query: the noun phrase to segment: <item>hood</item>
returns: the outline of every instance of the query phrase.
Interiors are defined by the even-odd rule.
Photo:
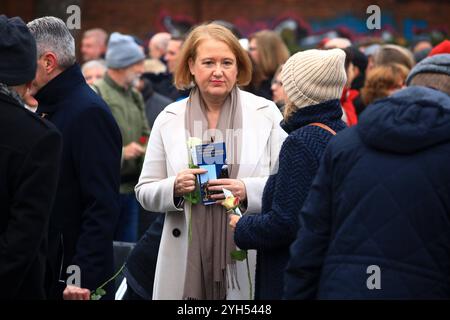
[[[398,92],[390,97],[379,100],[367,107],[361,116],[358,127],[358,131],[364,143],[378,149],[396,153],[412,153],[446,141],[450,141],[450,96],[442,92],[429,88],[416,86],[412,86]]]

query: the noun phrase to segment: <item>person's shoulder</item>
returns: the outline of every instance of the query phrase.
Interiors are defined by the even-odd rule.
[[[334,159],[335,158],[352,159],[354,154],[360,154],[366,150],[367,146],[363,142],[358,131],[358,125],[344,129],[338,132],[329,142],[327,146],[328,153],[330,153]]]
[[[117,95],[119,94],[117,90],[112,86],[104,79],[100,79],[96,81],[93,84],[89,85],[87,83],[82,85],[84,88],[89,87],[89,89],[95,93],[97,97],[101,97],[100,98],[108,103],[113,102]]]
[[[273,109],[273,108],[278,109],[273,101],[267,99],[263,97],[255,95],[255,94],[242,90],[239,89],[240,94],[242,103],[249,106],[250,108],[254,108],[257,110],[266,108]]]
[[[75,109],[82,112],[86,109],[95,108],[99,108],[103,110],[109,110],[108,106],[104,99],[103,95],[99,92],[99,88],[101,88],[102,84],[101,80],[92,85],[85,83],[83,83],[78,86],[77,91],[74,91],[74,95],[77,99],[73,99],[73,96],[70,97],[77,106]]]
[[[2,109],[2,112],[8,119],[11,123],[16,123],[18,127],[24,128],[28,130],[41,130],[39,131],[48,130],[57,130],[53,124],[43,119],[33,112],[20,105],[11,103],[7,103],[7,108]]]
[[[98,89],[99,88],[105,87],[109,86],[107,82],[106,82],[103,77],[102,79],[100,79],[96,80],[93,84],[87,86],[90,86],[94,91]]]
[[[185,98],[171,103],[167,106],[166,106],[162,112],[162,114],[180,115],[184,115],[188,99],[189,98]]]
[[[243,90],[239,90],[241,98],[241,102],[244,107],[252,112],[259,113],[263,115],[273,122],[279,123],[283,117],[279,109],[274,102],[265,98],[251,93]]]
[[[79,91],[77,95],[78,98],[73,102],[73,108],[65,108],[70,110],[71,115],[72,122],[78,122],[82,119],[89,122],[89,119],[92,119],[92,121],[96,121],[100,118],[106,120],[110,122],[115,122],[111,112],[110,108],[103,98],[98,95],[88,84],[83,84]]]
[[[165,96],[157,92],[154,92],[152,96],[149,100],[159,104],[167,106],[173,102],[173,100],[168,97]]]
[[[41,118],[30,110],[15,104],[8,104],[8,106],[2,110],[2,116],[0,122],[4,119],[6,123],[0,123],[0,124],[8,135],[10,140],[26,140],[28,146],[33,146],[36,141],[40,140],[44,136],[49,135],[56,135],[60,136],[59,132],[53,124]],[[20,132],[18,136],[15,131]],[[8,128],[10,128],[10,132],[8,132]],[[14,137],[15,139],[10,139]]]
[[[185,111],[186,110],[187,98],[181,100],[173,102],[168,105],[160,112],[156,118],[154,123],[153,128],[160,127],[169,122],[176,119],[179,119],[179,117],[184,117]]]

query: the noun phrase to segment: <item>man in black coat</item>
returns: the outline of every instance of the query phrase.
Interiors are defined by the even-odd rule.
[[[61,136],[53,126],[25,109],[23,100],[31,81],[34,77],[36,68],[36,44],[26,25],[18,17],[10,19],[1,14],[0,19],[0,289],[0,299],[45,299],[44,285],[47,233],[48,222],[54,197],[56,192],[61,150]]]
[[[52,17],[45,17],[31,21],[28,26],[36,40],[38,50],[37,73],[32,85],[31,92],[39,103],[37,113],[54,123],[63,135],[63,149],[60,179],[55,204],[50,221],[47,287],[50,299],[89,299],[90,292],[98,287],[113,274],[113,236],[119,212],[119,187],[122,143],[119,129],[107,105],[86,83],[78,66],[75,62],[75,44],[72,36],[62,20]],[[113,299],[114,295],[112,283],[104,289],[107,293],[106,298]]]

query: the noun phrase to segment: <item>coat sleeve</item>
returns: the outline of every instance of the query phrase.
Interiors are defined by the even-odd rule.
[[[272,249],[288,245],[294,240],[298,227],[298,215],[300,211],[308,193],[318,165],[317,161],[300,140],[289,137],[285,142],[280,153],[279,170],[277,174],[270,178],[275,180],[273,185],[273,199],[272,204],[269,210],[258,215],[247,215],[242,217],[237,224],[235,232],[235,240],[237,245],[243,249]],[[269,183],[268,187],[272,187]]]
[[[163,121],[161,114],[156,119],[153,129],[151,130],[143,166],[138,183],[135,188],[136,196],[143,208],[149,211],[154,212],[182,211],[182,208],[178,208],[174,202],[174,185],[176,176],[167,177],[166,154],[161,135],[161,125]]]
[[[332,182],[331,153],[330,148],[328,148],[322,161],[316,177],[314,180],[310,193],[300,214],[300,223],[301,227],[298,232],[297,237],[290,248],[290,257],[285,274],[284,287],[284,299],[315,299],[317,292],[323,263],[329,244],[332,225]]]
[[[119,201],[120,167],[122,141],[119,129],[114,119],[110,113],[100,108],[90,108],[82,113],[77,120],[72,136],[76,135],[77,141],[72,143],[72,154],[76,172],[79,178],[83,209],[80,232],[76,246],[76,251],[72,263],[81,267],[81,286],[93,290],[112,275],[112,245],[114,233],[119,214]]]
[[[43,241],[46,237],[50,214],[56,191],[59,172],[62,141],[60,134],[55,130],[50,130],[39,139],[32,148],[17,173],[12,184],[11,212],[7,229],[0,235],[0,297],[14,297],[24,278],[23,275],[27,273],[32,264],[35,260]]]
[[[278,169],[278,159],[281,147],[287,135],[285,131],[281,128],[280,123],[282,119],[282,116],[275,104],[271,103],[269,107],[271,111],[269,117],[272,122],[271,132],[268,145],[270,157],[270,172],[276,172]],[[263,177],[249,177],[241,178],[245,185],[247,196],[247,206],[245,214],[257,213],[261,212],[261,201],[264,189],[268,176]]]

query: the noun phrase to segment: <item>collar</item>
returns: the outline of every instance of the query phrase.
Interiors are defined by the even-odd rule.
[[[264,98],[242,90],[237,87],[238,94],[240,94],[241,104],[245,104],[245,108],[254,108],[255,110],[259,110],[267,108],[270,106],[271,101]],[[170,104],[165,108],[163,112],[167,113],[171,113],[177,115],[184,114],[188,98],[184,98]]]
[[[126,89],[118,84],[109,76],[107,72],[106,72],[104,76],[104,81],[115,90],[120,92],[124,94],[129,94],[132,90],[132,86],[131,86],[127,89]]]
[[[50,81],[43,87],[38,91],[35,97],[39,104],[38,108],[36,112],[39,113],[54,113],[58,107],[58,103],[65,97],[73,91],[74,87],[81,84],[86,83],[79,66],[76,62],[75,64],[70,67],[66,69],[61,73]]]
[[[315,105],[305,107],[301,108],[296,111],[289,117],[287,121],[283,120],[280,125],[288,134],[297,129],[307,125],[314,122],[325,123],[336,120],[341,119],[342,115],[342,109],[339,100],[335,99],[336,100],[331,100]]]

